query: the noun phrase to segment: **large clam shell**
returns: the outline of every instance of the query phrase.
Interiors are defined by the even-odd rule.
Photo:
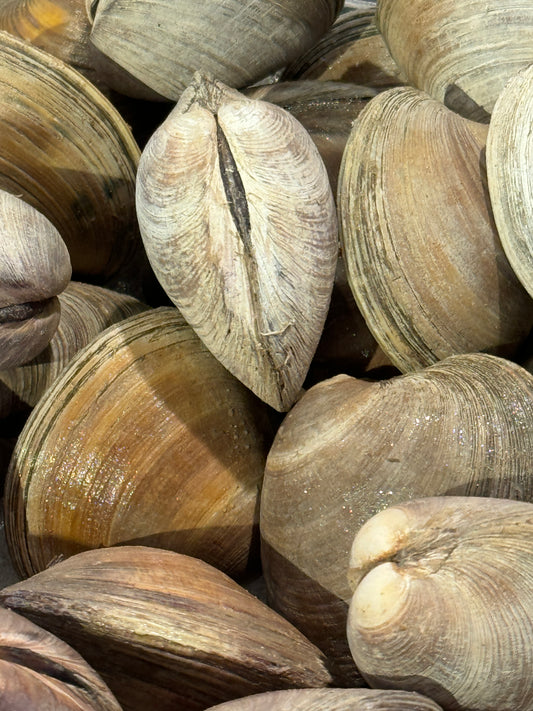
[[[6,609],[0,609],[0,706],[7,711],[42,711],[47,708],[56,711],[121,711],[117,701],[98,675],[72,648],[55,636],[34,624],[24,617]]]
[[[533,62],[533,7],[528,0],[471,0],[459,3],[454,0],[380,0],[377,6],[377,24],[393,57],[412,85],[426,92],[452,109],[473,120],[488,121],[495,102],[508,79],[520,69]]]
[[[501,93],[495,105],[488,131],[486,158],[489,190],[494,217],[503,248],[515,272],[528,292],[533,297],[533,173],[531,167],[533,163],[533,139],[530,131],[533,120],[533,64],[512,78]]]
[[[0,187],[23,198],[46,216],[55,225],[69,249],[73,271],[77,275],[90,275],[105,279],[131,258],[140,245],[135,213],[134,188],[139,149],[122,117],[90,82],[60,60],[4,32],[0,32]]]
[[[8,368],[20,365],[32,359],[44,350],[56,331],[61,316],[57,296],[66,288],[71,276],[71,264],[67,248],[59,233],[47,218],[24,201],[0,189],[0,368]]]
[[[152,266],[163,288],[204,343],[223,364],[264,401],[280,410],[287,410],[296,400],[321,334],[329,305],[338,251],[337,223],[334,201],[326,169],[306,129],[286,111],[267,102],[252,100],[218,82],[197,76],[162,126],[155,132],[141,155],[137,183],[137,212],[143,241]]]
[[[377,94],[360,114],[347,143],[340,172],[338,199],[341,235],[349,281],[357,302],[378,343],[402,372],[423,367],[453,354],[484,351],[511,358],[532,327],[533,302],[517,278],[505,256],[492,216],[483,161],[488,126],[464,119],[424,93],[405,86]]]
[[[267,460],[261,500],[260,525],[265,579],[272,604],[327,654],[340,684],[356,685],[358,674],[344,642],[347,607],[352,594],[346,576],[349,552],[355,533],[370,516],[392,504],[416,497],[444,495],[487,496],[533,500],[533,376],[512,362],[484,354],[454,356],[424,370],[376,383],[340,375],[311,388],[290,411],[279,428]]]
[[[80,553],[26,580],[3,589],[0,593],[0,604],[22,614],[51,632],[60,633],[103,677],[125,711],[145,711],[148,707],[161,711],[174,711],[179,708],[195,711],[228,700],[255,693],[298,687],[324,687],[331,681],[319,650],[285,620],[221,572],[200,560],[172,552],[139,546],[121,546]]]
[[[351,649],[359,668],[372,686],[420,691],[451,711],[530,711],[533,707],[533,504],[487,498],[437,497],[406,502],[387,509],[369,520],[356,536],[351,553],[350,570],[354,592],[348,619],[348,637]]]
[[[176,101],[190,83],[196,71],[212,75],[229,86],[240,88],[251,84],[282,68],[315,43],[333,22],[343,3],[339,0],[290,0],[280,3],[274,0],[250,0],[244,4],[239,0],[209,1],[195,4],[187,0],[140,0],[134,4],[126,0],[94,0],[90,5],[93,22],[91,40],[95,46],[134,76],[163,96]]]
[[[167,548],[197,556],[234,575],[243,575],[248,566],[257,566],[258,500],[266,456],[272,437],[267,407],[236,379],[207,350],[173,307],[163,307],[130,317],[109,328],[78,353],[33,410],[17,442],[6,481],[6,533],[11,554],[21,576],[42,570],[52,561],[89,548],[131,543]]]

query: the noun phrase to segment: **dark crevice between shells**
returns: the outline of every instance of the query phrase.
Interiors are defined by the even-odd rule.
[[[29,302],[18,304],[14,304],[3,307],[0,308],[0,324],[4,324],[24,321],[41,314],[53,299],[47,299],[41,301]]]
[[[0,659],[21,666],[37,673],[54,679],[63,683],[84,691],[86,694],[93,695],[93,691],[84,679],[74,672],[61,664],[48,657],[28,648],[9,646],[2,646],[0,649]]]

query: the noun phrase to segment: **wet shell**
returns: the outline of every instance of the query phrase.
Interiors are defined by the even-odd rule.
[[[242,575],[248,566],[257,566],[258,498],[266,455],[272,439],[268,408],[226,370],[201,343],[174,308],[164,307],[130,317],[107,329],[76,356],[33,410],[18,440],[6,481],[6,531],[10,552],[21,576],[42,570],[54,560],[90,548],[131,543],[167,548],[197,556],[234,575]]]
[[[402,372],[421,368],[453,354],[484,351],[511,358],[530,330],[533,317],[533,302],[518,280],[504,254],[492,216],[483,163],[487,127],[462,118],[422,92],[405,87],[385,91],[372,99],[360,115],[347,142],[340,173],[338,199],[341,235],[349,281],[362,314],[380,346]]]
[[[319,651],[285,620],[218,570],[199,560],[175,553],[139,546],[122,546],[80,553],[29,579],[3,589],[0,593],[1,604],[18,612],[51,631],[59,633],[100,673],[116,696],[125,711],[144,711],[148,708],[171,711],[181,708],[193,711],[242,696],[279,689],[326,686],[330,680]]]
[[[533,65],[512,77],[496,102],[489,127],[486,158],[489,190],[495,220],[504,250],[516,274],[531,296],[533,296],[533,219],[532,214],[533,192],[533,178],[531,168],[533,161],[533,141],[530,129],[533,118]]]
[[[210,74],[229,86],[240,88],[251,84],[283,67],[315,43],[333,22],[343,3],[339,0],[290,0],[280,3],[273,0],[250,0],[244,4],[239,0],[209,0],[199,3],[182,0],[140,0],[134,4],[127,0],[95,0],[89,5],[93,21],[91,41],[101,51],[134,76],[163,96],[176,102],[197,71]]]
[[[46,217],[22,200],[0,189],[0,368],[10,368],[29,361],[45,349],[57,328],[60,316],[60,310],[57,296],[68,284],[71,274],[71,266],[68,251],[59,233]]]
[[[474,0],[458,3],[454,0],[380,0],[377,10],[377,23],[392,56],[412,85],[426,92],[452,109],[473,120],[488,122],[495,102],[508,79],[519,70],[533,62],[533,6],[529,0]]]
[[[340,376],[314,386],[299,401],[282,422],[267,459],[261,501],[260,524],[265,579],[272,604],[316,644],[325,651],[341,685],[357,683],[357,672],[344,641],[347,607],[352,594],[346,578],[349,552],[355,534],[369,517],[388,506],[412,498],[441,495],[489,496],[533,500],[533,376],[509,361],[483,354],[453,356],[427,369],[379,383]]]
[[[142,154],[137,181],[137,211],[141,232],[150,262],[164,290],[215,357],[264,401],[280,410],[287,410],[296,400],[321,334],[330,300],[338,251],[338,238],[335,206],[325,166],[306,129],[286,111],[266,102],[251,100],[217,82],[197,77],[162,126],[155,132]]]
[[[133,297],[96,286],[72,281],[58,297],[61,313],[61,317],[56,331],[47,347],[36,357],[24,365],[0,371],[0,418],[4,418],[14,412],[21,410],[26,412],[35,405],[46,390],[54,381],[78,351],[109,326],[134,314],[148,309],[149,307]]]
[[[11,711],[42,711],[47,708],[56,711],[121,711],[118,703],[101,679],[75,651],[58,638],[23,617],[7,609],[1,609],[0,614],[0,704],[2,708]]]
[[[388,691],[369,689],[300,689],[296,690],[277,691],[258,694],[211,707],[210,711],[349,711],[442,711],[434,702],[416,693],[397,691]]]
[[[90,275],[104,279],[117,271],[140,248],[134,201],[134,186],[139,150],[127,126],[113,107],[90,82],[60,60],[6,33],[0,32],[0,187],[21,197],[40,211],[56,226],[69,250],[73,271],[77,275]]]
[[[451,711],[531,711],[533,703],[533,503],[459,497],[437,497],[407,502],[387,509],[368,521],[355,538],[351,554],[350,571],[354,592],[349,611],[348,636],[355,661],[372,686],[420,691]]]

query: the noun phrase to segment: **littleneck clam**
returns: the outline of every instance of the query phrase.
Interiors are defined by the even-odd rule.
[[[96,47],[135,77],[161,95],[176,102],[197,71],[211,74],[229,86],[240,88],[254,83],[286,65],[315,43],[333,22],[343,3],[338,0],[286,0],[282,3],[274,0],[205,0],[201,3],[184,0],[138,0],[134,3],[124,0],[93,0],[89,5],[93,23],[90,40]]]
[[[129,317],[106,330],[79,352],[34,408],[17,442],[6,480],[6,532],[11,555],[22,577],[43,569],[53,561],[88,548],[133,543],[171,549],[197,556],[237,577],[258,566],[258,500],[266,456],[273,437],[269,409],[211,355],[173,307],[162,307]]]
[[[65,289],[71,277],[71,265],[68,250],[59,233],[47,218],[27,203],[11,194],[0,189],[0,368],[9,368],[27,362],[44,350],[57,329],[60,316],[57,295]]]
[[[137,182],[137,211],[141,233],[151,265],[165,291],[214,356],[259,397],[278,410],[288,410],[298,396],[327,315],[338,252],[338,241],[335,205],[325,165],[305,128],[286,111],[267,102],[252,100],[216,81],[197,76],[161,127],[154,134],[141,154]]]
[[[429,93],[432,97],[465,116],[474,120],[488,121],[495,102],[508,79],[521,69],[533,62],[533,7],[529,0],[470,0],[464,3],[453,0],[381,0],[377,5],[377,24],[395,61],[405,74],[410,84]]]
[[[530,131],[533,120],[533,64],[511,78],[498,98],[494,108],[488,132],[486,156],[488,183],[494,217],[503,248],[518,277],[533,298],[533,219],[532,214],[533,192],[533,180],[531,168],[533,161],[533,139]]]
[[[506,258],[492,216],[483,161],[488,126],[464,119],[427,95],[409,87],[399,87],[376,95],[359,115],[347,143],[339,176],[338,200],[341,238],[350,285],[363,315],[380,346],[402,372],[424,367],[453,354],[484,351],[511,358],[530,330],[533,322],[533,300],[522,286]]]
[[[55,711],[121,711],[119,704],[98,675],[74,650],[57,637],[34,624],[24,617],[6,609],[0,609],[0,708],[11,711],[41,711],[48,709]]]
[[[531,711],[533,707],[533,503],[471,497],[436,497],[410,501],[388,508],[369,520],[356,535],[351,552],[350,573],[354,593],[350,606],[347,631],[351,649],[358,667],[372,686],[416,690],[432,698],[449,711]]]
[[[19,196],[42,212],[55,226],[68,247],[74,275],[104,279],[117,272],[142,247],[135,215],[134,188],[137,163],[140,152],[125,122],[109,102],[87,79],[55,57],[5,32],[0,32],[0,187]]]
[[[268,692],[231,701],[212,707],[207,711],[442,711],[441,707],[431,700],[424,697],[418,693],[370,689],[350,689],[330,688],[328,689],[296,689]]]
[[[80,553],[26,580],[5,588],[0,593],[0,604],[22,614],[51,632],[60,633],[103,677],[125,711],[144,711],[148,708],[171,711],[181,708],[196,711],[224,701],[256,693],[298,687],[322,687],[331,683],[321,653],[289,623],[221,572],[200,560],[172,552],[139,546],[120,546]]]
[[[485,354],[456,355],[424,370],[377,383],[340,375],[311,387],[286,416],[277,433],[267,459],[261,500],[260,525],[265,579],[272,604],[326,653],[340,685],[356,685],[358,677],[354,663],[343,641],[350,590],[346,577],[350,547],[357,531],[369,517],[388,506],[411,498],[445,495],[488,496],[533,501],[533,376],[513,362]]]

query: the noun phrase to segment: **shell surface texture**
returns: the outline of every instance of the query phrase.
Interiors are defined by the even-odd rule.
[[[289,412],[279,428],[267,458],[261,500],[260,523],[264,575],[272,604],[327,654],[345,684],[347,678],[355,685],[356,669],[348,650],[342,647],[348,603],[352,595],[346,576],[350,548],[355,534],[368,518],[391,504],[418,497],[452,495],[479,496],[533,500],[533,376],[513,362],[483,354],[455,355],[427,369],[383,381],[373,382],[341,375],[311,387]]]
[[[351,552],[350,573],[354,594],[350,605],[347,632],[354,659],[372,687],[415,690],[432,698],[448,711],[531,711],[533,703],[533,504],[492,498],[462,497],[435,497],[410,501],[386,509],[369,520],[356,535]]]
[[[164,290],[211,352],[254,393],[277,410],[286,411],[296,400],[322,331],[330,300],[338,251],[338,238],[335,205],[325,166],[307,131],[287,111],[266,102],[252,100],[214,81],[197,77],[162,126],[155,132],[141,156],[137,184],[137,211],[141,233],[152,267]]]
[[[463,118],[419,90],[403,86],[380,93],[361,111],[348,139],[339,176],[338,198],[340,233],[349,281],[359,307],[380,346],[402,372],[422,368],[453,354],[486,351],[511,359],[530,331],[533,318],[533,300],[520,283],[504,253],[492,214],[484,165],[487,126]]]

